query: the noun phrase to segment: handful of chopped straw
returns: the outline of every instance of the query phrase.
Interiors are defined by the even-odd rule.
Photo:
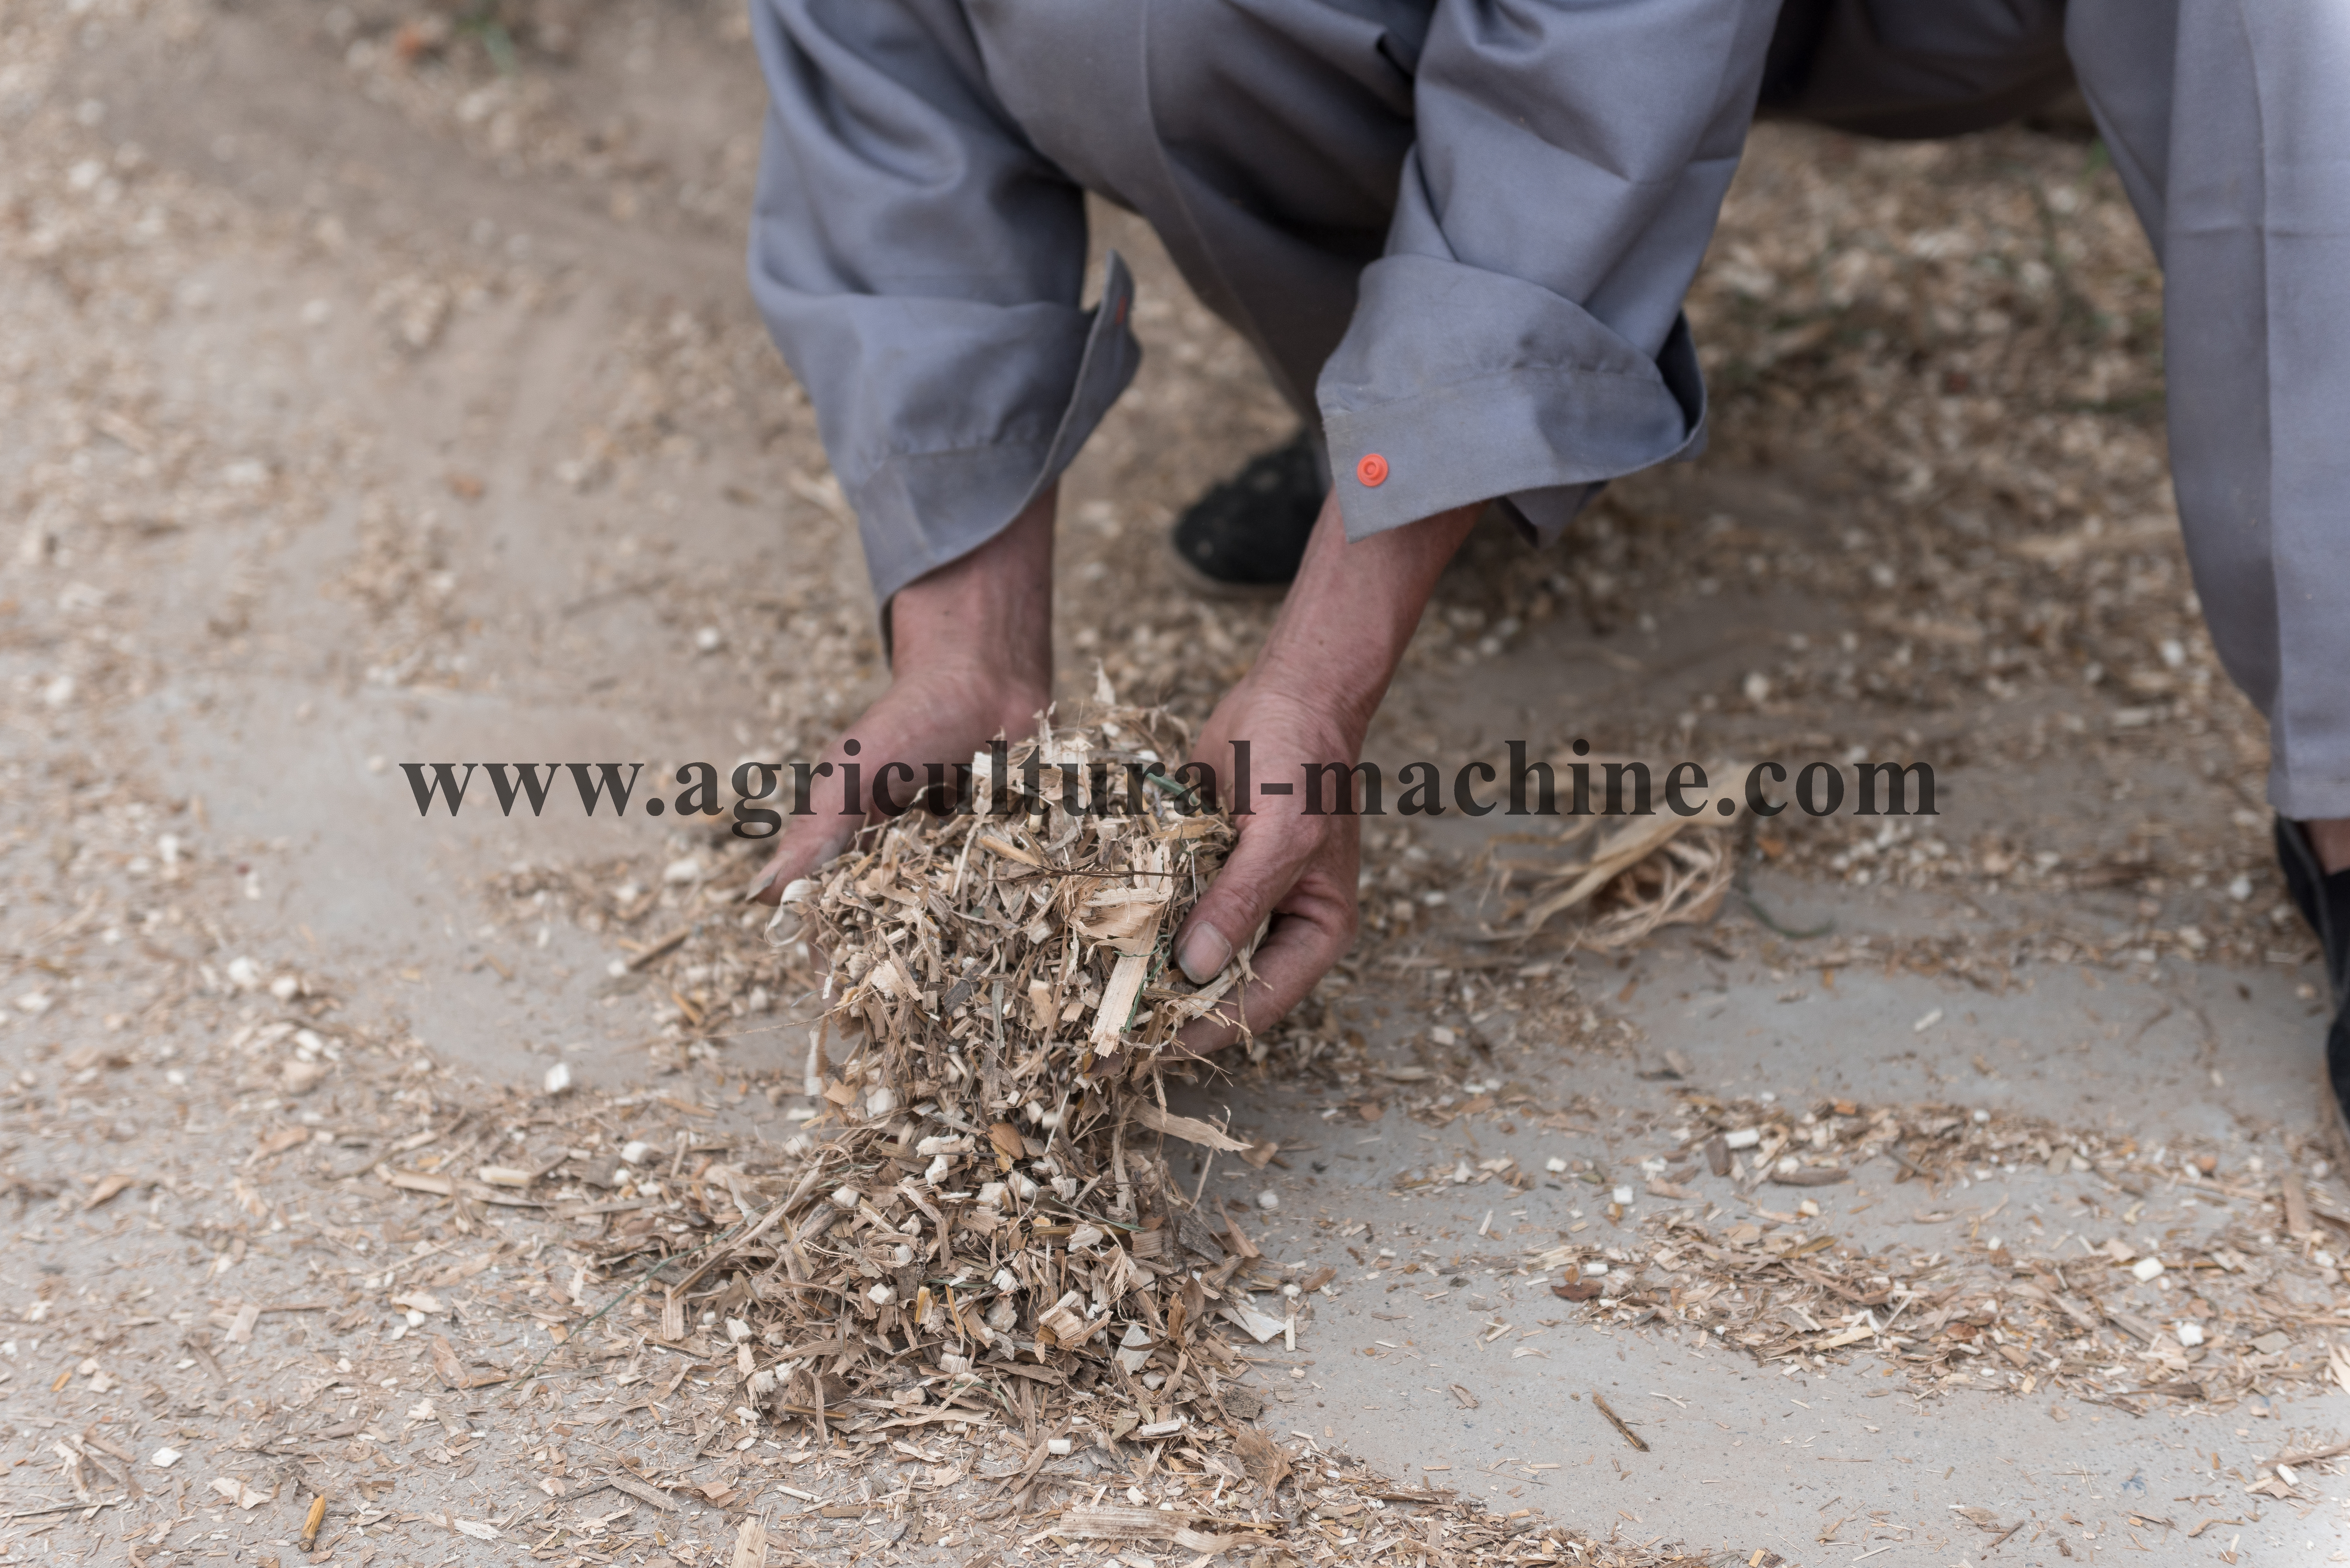
[[[1243,959],[1205,987],[1192,987],[1170,960],[1172,934],[1233,843],[1232,826],[1169,774],[1188,739],[1164,713],[1112,706],[1082,726],[1040,733],[975,759],[968,814],[906,813],[785,895],[831,962],[827,1013],[811,1043],[807,1074],[825,1112],[792,1149],[805,1163],[787,1197],[730,1249],[735,1260],[773,1260],[751,1288],[775,1357],[740,1356],[749,1390],[775,1417],[827,1423],[921,1407],[1032,1413],[1040,1393],[1104,1437],[1207,1443],[1257,1403],[1220,1378],[1233,1361],[1209,1320],[1216,1312],[1261,1341],[1295,1326],[1259,1310],[1232,1276],[1256,1251],[1236,1227],[1193,1213],[1158,1148],[1168,1135],[1219,1150],[1245,1147],[1212,1124],[1168,1112],[1159,1076],[1176,1035],[1246,977]]]

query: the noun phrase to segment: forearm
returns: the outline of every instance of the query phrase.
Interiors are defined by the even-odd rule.
[[[890,601],[891,663],[894,676],[951,670],[1044,692],[1049,690],[1052,673],[1052,584],[1056,487],[1050,487],[1007,526],[972,552],[922,576],[900,590]]]
[[[1472,526],[1479,507],[1459,507],[1357,540],[1348,540],[1335,496],[1326,506],[1288,596],[1260,656],[1256,670],[1337,720],[1356,742],[1366,732],[1444,568]]]

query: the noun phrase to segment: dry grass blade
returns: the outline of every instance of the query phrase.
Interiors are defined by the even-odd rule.
[[[1587,906],[1597,911],[1576,938],[1581,945],[1608,951],[1635,944],[1666,925],[1710,921],[1718,911],[1735,873],[1732,833],[1744,811],[1731,794],[1686,792],[1698,807],[1690,815],[1669,810],[1628,819],[1598,840],[1583,858],[1544,870],[1514,935],[1532,936],[1559,914]],[[1572,844],[1593,834],[1597,818],[1569,819],[1558,841]],[[1709,776],[1737,777],[1742,770],[1725,763],[1709,770]]]

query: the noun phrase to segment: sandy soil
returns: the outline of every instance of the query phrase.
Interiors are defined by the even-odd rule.
[[[1053,1552],[1036,1511],[1130,1485],[1137,1502],[1216,1473],[1099,1447],[1035,1470],[1035,1429],[837,1447],[731,1414],[719,1318],[671,1325],[591,1266],[684,1191],[705,1217],[798,1128],[806,954],[766,950],[733,903],[752,846],[639,819],[417,817],[398,762],[503,754],[677,761],[809,754],[884,679],[853,530],[795,388],[744,297],[738,258],[762,94],[734,5],[519,5],[495,35],[390,1],[0,0],[0,1043],[3,1560],[286,1561],[324,1497],[317,1561],[708,1561],[764,1518],[779,1554],[952,1560]],[[1344,1264],[1346,1224],[1425,1225],[1475,1254],[1487,1222],[1393,1208],[1470,1153],[1636,1176],[1648,1146],[1543,1127],[1669,1124],[1678,1093],[1953,1104],[2040,1119],[2031,1211],[2093,1212],[2100,1240],[2140,1220],[2064,1148],[2210,1155],[2262,1282],[2187,1317],[2292,1333],[2258,1365],[2178,1353],[2162,1443],[2205,1490],[1902,1497],[1897,1517],[1709,1504],[1614,1462],[1621,1495],[1524,1469],[1493,1538],[1618,1544],[1943,1563],[1991,1543],[1953,1504],[2037,1521],[2017,1560],[2095,1554],[2132,1526],[2176,1559],[2340,1560],[2342,1512],[2322,1462],[2285,1483],[2256,1461],[2326,1439],[2343,1298],[2324,1216],[2287,1236],[2279,1173],[2338,1210],[2316,1066],[2319,971],[2267,857],[2262,728],[2214,665],[2185,572],[2162,463],[2158,278],[2092,145],[2018,130],[1945,147],[1883,148],[1777,126],[1760,132],[1691,306],[1715,394],[1715,442],[1700,463],[1624,483],[1551,553],[1482,533],[1448,576],[1372,741],[1378,759],[1498,753],[1503,739],[1657,757],[1927,758],[1945,815],[1916,823],[1780,820],[1738,847],[1752,877],[1715,923],[1617,957],[1489,936],[1555,848],[1447,819],[1370,833],[1364,945],[1291,1025],[1211,1091],[1249,1123],[1381,1111],[1429,1148],[1361,1173],[1287,1171],[1288,1262]],[[1187,597],[1161,556],[1164,526],[1192,494],[1289,431],[1279,400],[1130,218],[1102,212],[1097,234],[1136,265],[1146,369],[1064,487],[1062,675],[1201,714],[1247,661],[1268,611]],[[1402,1385],[1268,1424],[1336,1488],[1346,1452],[1449,1472]],[[1913,1461],[2025,1438],[1954,1413],[1944,1354],[1919,1393]],[[1332,1561],[1388,1538],[1298,1495],[1274,1511],[1305,1532],[1241,1552]],[[1312,1367],[1399,1328],[1350,1322],[1376,1285],[1264,1372],[1289,1407]],[[1669,1323],[1607,1326],[1589,1354],[1679,1354]],[[1564,1408],[1528,1357],[1498,1372],[1547,1421]],[[1523,1229],[1568,1237],[1565,1189],[1551,1182]],[[1713,1380],[1717,1356],[1674,1398],[1752,1399]],[[547,1174],[525,1189],[480,1185],[482,1163]],[[2000,1410],[2055,1397],[2002,1384]]]

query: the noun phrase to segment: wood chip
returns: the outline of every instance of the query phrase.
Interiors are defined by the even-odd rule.
[[[224,1477],[214,1479],[211,1483],[211,1490],[226,1499],[229,1503],[242,1510],[248,1511],[270,1501],[270,1494],[259,1491],[237,1478]]]
[[[1097,1507],[1069,1510],[1052,1528],[1050,1533],[1072,1540],[1137,1540],[1170,1539],[1191,1525],[1192,1515],[1150,1508]]]
[[[1794,1187],[1814,1187],[1842,1183],[1849,1179],[1849,1172],[1843,1169],[1821,1167],[1802,1167],[1794,1171],[1773,1170],[1766,1179],[1773,1185]]]
[[[102,1178],[92,1189],[84,1205],[86,1210],[93,1210],[101,1207],[139,1182],[139,1179],[134,1173],[119,1171]]]
[[[764,1521],[755,1514],[744,1519],[738,1529],[732,1557],[731,1568],[765,1568],[768,1562],[768,1540]]]
[[[627,971],[639,971],[683,944],[691,934],[691,927],[684,927],[672,931],[650,943],[636,952],[626,962]]]
[[[1145,1128],[1221,1152],[1239,1152],[1248,1150],[1252,1146],[1244,1140],[1233,1137],[1212,1124],[1199,1118],[1170,1114],[1147,1101],[1136,1106],[1134,1117]]]
[[[667,1511],[680,1511],[683,1505],[671,1493],[625,1473],[616,1472],[601,1478],[606,1485]]]
[[[2304,1236],[2315,1229],[2306,1187],[2298,1170],[2288,1168],[2282,1178],[2282,1192],[2287,1233],[2293,1236]]]
[[[1615,1429],[1636,1449],[1644,1452],[1649,1451],[1649,1445],[1635,1432],[1629,1425],[1615,1412],[1601,1395],[1595,1391],[1590,1396],[1592,1404]]]
[[[1287,1453],[1271,1438],[1252,1427],[1243,1425],[1234,1428],[1232,1434],[1234,1450],[1251,1480],[1270,1498],[1281,1481],[1290,1474],[1292,1469]]]

